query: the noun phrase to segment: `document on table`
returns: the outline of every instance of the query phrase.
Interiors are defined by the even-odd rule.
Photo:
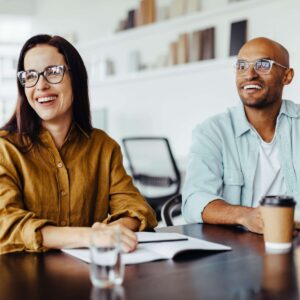
[[[139,243],[137,248],[134,252],[122,254],[122,258],[125,264],[135,264],[158,260],[165,259],[172,259],[177,255],[186,251],[220,251],[231,250],[231,248],[222,244],[214,243],[180,234],[174,233],[163,233],[141,232],[137,234]],[[89,248],[84,249],[62,249],[62,251],[86,262],[90,263],[90,259]]]
[[[173,233],[165,233],[145,232],[137,232],[136,234],[138,239],[138,243],[145,243],[164,242],[168,242],[177,241],[188,240],[189,237],[181,234]]]

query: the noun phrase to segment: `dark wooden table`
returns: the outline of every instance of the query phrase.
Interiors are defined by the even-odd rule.
[[[182,299],[186,300],[201,299],[243,300],[248,299],[298,299],[297,276],[293,252],[287,254],[275,255],[266,254],[262,236],[246,232],[239,228],[220,226],[195,224],[160,229],[160,231],[178,232],[210,241],[222,243],[232,247],[232,251],[188,253],[174,260],[166,260],[136,265],[126,266],[124,286],[110,290],[100,290],[92,287],[89,277],[89,265],[58,251],[51,252],[44,254],[29,254],[23,253],[9,254],[0,256],[0,300],[44,300],[53,299],[76,300],[95,299],[120,300],[139,300]]]

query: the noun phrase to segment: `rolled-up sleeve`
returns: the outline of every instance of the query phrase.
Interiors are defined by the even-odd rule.
[[[27,211],[22,200],[21,191],[21,182],[17,171],[12,163],[10,164],[4,161],[3,157],[0,157],[0,254],[19,251],[40,252],[48,250],[42,246],[42,236],[39,229],[46,224],[51,224],[51,220],[40,219],[32,212]]]
[[[128,217],[137,218],[141,222],[140,226],[139,231],[154,228],[157,224],[155,213],[148,203],[144,199],[141,195],[139,191],[133,185],[131,177],[127,174],[123,166],[122,157],[120,148],[117,144],[113,150],[111,160],[110,169],[110,181],[109,204],[110,216],[104,222],[110,222],[122,217]]]
[[[208,203],[216,199],[222,199],[223,179],[222,154],[222,148],[220,139],[217,133],[208,126],[199,125],[193,130],[192,140],[186,177],[182,192],[183,196],[182,210],[184,218],[188,223],[202,222],[202,212]]]

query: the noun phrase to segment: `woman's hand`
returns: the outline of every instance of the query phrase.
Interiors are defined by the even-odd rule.
[[[112,235],[115,229],[119,230],[121,235],[121,246],[123,251],[126,252],[130,252],[134,251],[137,247],[138,241],[137,242],[137,237],[135,233],[126,227],[122,224],[118,223],[112,223],[108,225],[98,222],[97,222],[93,224],[92,229],[95,230],[95,229],[99,230],[99,234],[101,235],[101,230],[105,231],[106,236],[108,231],[108,234],[111,229],[111,233]],[[105,237],[104,235],[103,239],[108,238],[107,236]]]
[[[111,243],[115,229],[119,230],[121,234],[121,247],[124,252],[131,252],[135,250],[137,246],[137,237],[134,232],[126,227],[121,223],[112,223],[108,225],[99,222],[95,222],[92,227],[67,227],[45,226],[41,229],[42,236],[43,242],[43,246],[50,249],[74,248],[83,247],[90,247],[91,233],[96,230],[99,231],[99,236],[102,243],[103,240],[103,245]]]

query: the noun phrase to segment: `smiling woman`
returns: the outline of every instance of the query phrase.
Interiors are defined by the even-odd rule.
[[[70,74],[63,55],[53,46],[42,44],[34,47],[27,51],[24,60],[24,67],[25,71],[19,71],[19,76],[20,82],[25,88],[26,97],[30,105],[41,120],[43,127],[48,129],[55,136],[54,141],[59,149],[62,145],[73,118],[72,106],[73,98]],[[57,126],[66,132],[57,134],[56,130]]]
[[[132,231],[153,228],[156,224],[154,212],[133,185],[131,179],[126,173],[122,164],[122,157],[119,145],[104,132],[91,126],[86,69],[78,52],[69,42],[59,36],[39,35],[33,37],[26,42],[21,51],[18,64],[18,95],[16,111],[0,133],[0,253],[23,251],[41,252],[53,248],[66,248],[88,246],[91,230],[98,230],[100,235],[104,226],[119,226],[123,233],[122,244],[126,251],[134,250],[137,243],[136,237]]]

